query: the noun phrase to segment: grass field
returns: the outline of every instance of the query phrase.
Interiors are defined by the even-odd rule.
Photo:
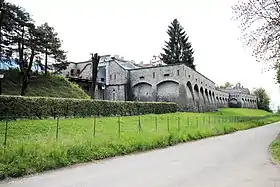
[[[279,164],[280,164],[280,134],[279,134],[276,140],[271,144],[270,149],[273,159]]]
[[[26,96],[33,96],[52,97],[67,98],[88,99],[89,97],[84,91],[75,84],[74,84],[62,77],[53,75],[37,75],[31,79],[27,89]],[[20,78],[20,74],[18,71],[14,70],[10,70],[5,72],[5,76],[3,80],[3,95],[19,95],[20,93],[21,85]]]
[[[101,159],[109,157],[173,145],[177,143],[190,141],[212,136],[225,134],[266,124],[280,120],[280,117],[276,116],[243,122],[238,122],[242,116],[263,116],[270,115],[270,113],[258,110],[242,109],[222,109],[217,112],[207,113],[176,113],[160,115],[131,116],[125,117],[91,118],[65,119],[26,120],[10,121],[6,125],[6,121],[0,122],[0,142],[6,142],[6,148],[2,145],[0,157],[0,178],[13,177],[34,173],[78,163]]]

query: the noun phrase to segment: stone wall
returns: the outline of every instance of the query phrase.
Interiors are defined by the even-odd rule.
[[[177,102],[181,109],[185,111],[212,111],[216,109],[215,96],[215,83],[198,72],[191,69],[185,65],[181,64],[173,65],[152,67],[130,70],[131,85],[132,85],[134,99],[141,101],[168,101]]]
[[[196,71],[195,71],[183,64],[177,64],[161,66],[141,68],[128,68],[132,66],[126,63],[126,61],[121,61],[114,59],[109,56],[103,56],[99,64],[97,80],[98,84],[96,88],[95,98],[98,99],[123,101],[125,100],[148,101],[157,101],[176,102],[182,111],[191,111],[198,112],[213,111],[218,108],[229,107],[236,107],[257,108],[257,100],[255,96],[247,94],[248,90],[244,88],[226,90],[215,90],[215,83],[203,75]],[[91,62],[89,61],[79,63],[73,63],[69,65],[67,69],[63,71],[63,75],[68,75],[72,72],[76,73],[81,70],[81,73],[78,78],[85,80],[91,80]],[[85,83],[79,82],[80,86],[87,92],[89,93],[90,85]]]

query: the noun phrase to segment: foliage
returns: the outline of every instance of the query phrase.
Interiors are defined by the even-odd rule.
[[[234,19],[240,21],[240,27],[242,31],[242,38],[245,43],[245,45],[251,47],[253,50],[254,55],[258,61],[269,63],[273,68],[277,64],[280,56],[280,47],[279,49],[280,41],[280,36],[279,32],[280,28],[280,21],[279,17],[280,11],[280,1],[276,0],[261,0],[263,1],[255,0],[242,0],[237,4],[233,7],[234,15]]]
[[[233,88],[234,85],[229,82],[226,82],[225,84],[218,87],[216,87],[222,89]]]
[[[63,119],[59,119],[58,134],[58,138],[56,143],[57,121],[52,119],[36,120],[20,120],[8,122],[8,127],[7,148],[0,148],[0,162],[1,166],[0,173],[0,179],[8,177],[16,177],[24,175],[67,166],[72,164],[102,159],[119,155],[123,155],[131,153],[169,146],[182,142],[186,142],[203,138],[220,135],[263,125],[275,121],[279,120],[279,117],[262,118],[258,120],[252,120],[244,122],[233,122],[231,114],[241,114],[245,115],[249,109],[234,109],[232,111],[229,108],[225,114],[223,109],[216,113],[205,113],[197,115],[196,113],[178,113],[159,115],[146,115],[140,117],[141,132],[139,132],[139,116],[120,117],[95,118],[96,124],[93,118]],[[0,143],[4,142],[5,126],[5,122],[0,122]],[[260,111],[256,110],[251,110],[251,114],[258,115]],[[155,124],[155,117],[157,120],[157,128]],[[261,115],[266,114],[262,110]],[[180,119],[180,123],[178,126],[178,119]]]
[[[0,58],[2,62],[4,58],[4,62],[14,60],[19,66],[21,74],[21,80],[22,84],[21,91],[21,95],[25,95],[27,87],[28,86],[31,74],[31,69],[34,63],[42,64],[40,60],[42,55],[46,55],[45,64],[47,64],[47,58],[50,54],[56,60],[65,62],[66,57],[65,53],[61,48],[61,43],[55,32],[53,28],[45,24],[39,27],[36,26],[29,13],[27,12],[21,7],[15,5],[2,0],[1,3],[0,28],[0,42],[1,46],[0,51]]]
[[[49,57],[56,62],[52,62],[52,64],[57,64],[57,61],[60,66],[63,65],[68,65],[68,64],[66,60],[66,52],[61,49],[62,43],[58,36],[58,34],[59,33],[55,32],[54,28],[48,25],[48,23],[45,23],[38,27],[38,29],[42,34],[42,48],[43,46],[42,52],[45,58],[45,62],[43,66],[40,62],[42,69],[43,69],[45,70],[45,74],[47,74],[48,67]],[[38,59],[41,62],[41,56],[39,56]],[[63,66],[65,67],[59,67],[64,69],[67,67]]]
[[[174,19],[170,26],[169,25],[168,30],[167,32],[169,36],[169,41],[164,43],[166,43],[165,48],[163,48],[164,52],[164,53],[161,54],[161,59],[164,63],[168,64],[183,63],[195,70],[195,65],[193,64],[194,60],[193,54],[194,52],[192,48],[191,43],[187,40],[189,40],[189,38],[185,32],[183,27],[182,27],[177,19]]]
[[[49,74],[46,76],[33,72],[30,79],[29,85],[26,91],[26,96],[31,96],[52,97],[71,98],[84,99],[89,99],[90,97],[77,85],[69,81],[65,78],[60,76]],[[21,79],[19,70],[13,69],[5,72],[5,77],[2,82],[3,94],[6,95],[20,95],[21,84],[20,79]]]
[[[262,109],[270,112],[271,110],[269,106],[270,104],[270,99],[265,89],[263,88],[258,88],[253,91],[254,95],[258,96],[257,97],[257,101],[258,109]]]
[[[145,114],[154,113],[158,114],[165,113],[176,112],[177,108],[177,104],[173,103],[147,102],[115,102],[99,100],[80,99],[58,98],[34,97],[5,96],[0,96],[0,116],[7,116],[15,118],[38,118],[55,117],[59,116],[64,117],[83,117],[97,115],[105,116],[118,115],[126,115]]]

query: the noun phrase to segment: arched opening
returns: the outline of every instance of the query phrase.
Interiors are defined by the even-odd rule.
[[[179,83],[178,83],[174,81],[163,81],[157,85],[157,100],[159,101],[172,102],[176,102],[178,98],[179,94]]]
[[[199,89],[197,84],[195,84],[194,87],[194,94],[195,98],[194,96],[195,101],[195,105],[197,108],[199,113],[200,111],[200,106],[199,93]]]
[[[151,101],[152,99],[152,85],[148,83],[144,82],[140,82],[142,83],[139,83],[135,85],[134,84],[133,91],[133,95],[136,100],[141,101]]]
[[[192,85],[188,80],[187,84],[187,88],[186,86],[187,90],[187,97],[189,101],[190,99],[193,103],[195,100],[195,98],[194,93],[192,87]]]
[[[208,90],[206,88],[205,90],[205,94],[206,104],[210,104],[210,99],[208,94]]]
[[[200,87],[200,94],[201,98],[200,99],[202,100],[203,108],[205,107],[206,103],[205,95],[204,92],[203,87]]]
[[[209,89],[209,100],[210,104],[213,104],[214,102],[214,96],[213,98],[212,93]]]

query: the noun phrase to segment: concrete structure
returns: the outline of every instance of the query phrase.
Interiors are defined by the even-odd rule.
[[[257,108],[256,96],[251,95],[247,90],[242,88],[238,85],[232,89],[216,90],[214,82],[200,73],[195,71],[183,64],[164,65],[160,65],[148,67],[143,67],[143,65],[138,65],[133,61],[128,61],[121,57],[106,55],[101,57],[98,69],[97,83],[95,97],[96,99],[109,100],[123,100],[150,101],[159,101],[176,102],[182,111],[195,111],[200,112],[211,111],[221,107],[236,107]],[[86,92],[90,93],[91,87],[91,74],[92,70],[91,61],[85,61],[87,62],[71,63],[67,69],[62,72],[62,74],[79,84]]]

